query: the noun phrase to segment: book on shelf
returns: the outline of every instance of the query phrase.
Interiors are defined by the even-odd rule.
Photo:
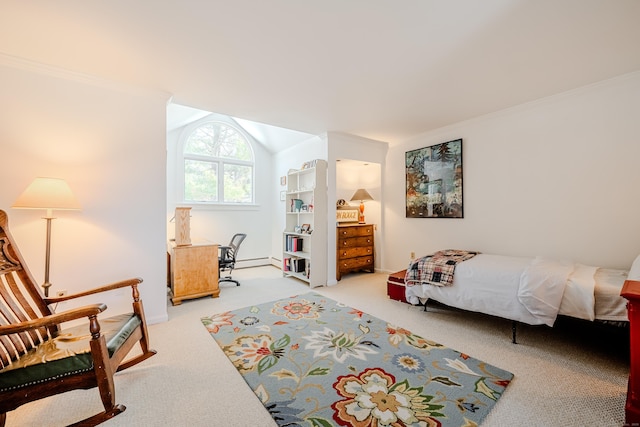
[[[300,273],[305,272],[306,268],[306,260],[303,258],[295,258],[297,259],[292,259],[292,267],[294,272]]]
[[[287,235],[286,241],[286,245],[285,250],[289,252],[294,252],[303,251],[303,245],[304,239],[300,237],[291,235]]]

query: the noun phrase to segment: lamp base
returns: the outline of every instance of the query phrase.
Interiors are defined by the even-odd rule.
[[[45,297],[49,297],[49,290],[52,285],[50,282],[46,282],[41,285],[44,291],[44,295]]]
[[[359,224],[363,224],[365,223],[364,210],[364,204],[362,200],[359,207],[359,213],[358,220]]]
[[[54,219],[52,215],[51,209],[47,209],[47,217],[45,217],[47,224],[46,248],[45,263],[45,274],[43,286],[45,298],[49,296],[49,288],[52,286],[49,280],[50,262],[50,256],[51,244],[50,246],[51,238],[51,233],[52,219]]]

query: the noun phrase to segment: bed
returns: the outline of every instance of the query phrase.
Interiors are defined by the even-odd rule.
[[[430,299],[452,307],[496,316],[514,321],[528,324],[553,326],[558,314],[590,321],[628,322],[626,300],[619,295],[625,279],[640,272],[640,255],[636,259],[630,271],[589,266],[569,261],[561,261],[539,257],[516,257],[478,253],[474,256],[456,264],[450,285],[441,286],[425,283],[424,275],[416,278],[415,269],[419,259],[410,264],[404,279],[404,299],[413,305],[426,304]]]

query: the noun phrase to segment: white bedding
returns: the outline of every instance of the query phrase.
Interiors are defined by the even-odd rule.
[[[623,270],[619,270],[598,268],[595,277],[596,284],[595,289],[595,318],[600,320],[623,321],[628,321],[627,306],[627,300],[620,296],[622,285],[627,278],[627,272]]]
[[[558,314],[589,320],[596,319],[622,321],[627,321],[626,302],[619,294],[623,283],[627,276],[627,271],[605,269],[568,262],[563,262],[539,258],[513,257],[484,254],[479,254],[474,257],[458,264],[455,270],[453,284],[449,286],[417,285],[405,287],[406,300],[415,305],[422,299],[432,299],[453,307],[480,312],[534,325],[540,324],[553,325]]]

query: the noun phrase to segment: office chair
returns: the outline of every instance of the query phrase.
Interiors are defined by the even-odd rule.
[[[219,282],[232,282],[239,286],[239,282],[231,277],[231,274],[234,268],[238,251],[241,244],[246,237],[246,234],[238,233],[233,236],[228,246],[219,246],[220,252],[218,261],[219,271]],[[227,270],[229,271],[228,276],[222,276],[222,271]]]

